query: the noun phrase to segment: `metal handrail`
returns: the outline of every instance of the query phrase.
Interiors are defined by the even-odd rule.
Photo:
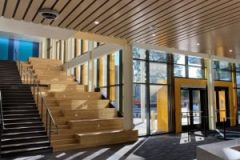
[[[51,141],[52,125],[53,125],[57,132],[58,135],[58,127],[47,104],[45,98],[40,91],[39,83],[35,74],[31,67],[27,67],[27,69],[25,70],[23,70],[23,67],[20,63],[20,68],[19,68],[21,71],[21,79],[24,73],[24,83],[31,85],[33,87],[32,91],[37,105],[39,107],[40,105],[40,112],[42,120],[44,120],[43,113],[44,115],[44,107],[46,112],[45,123],[46,127],[46,131],[49,136],[49,137]],[[40,103],[39,101],[40,99]]]
[[[5,129],[4,120],[3,115],[2,102],[2,93],[0,89],[0,105],[1,119],[1,125],[2,129]]]
[[[58,128],[55,121],[49,108],[46,102],[45,97],[41,94],[43,93],[39,92],[40,94],[41,99],[42,97],[42,101],[45,106],[51,120],[53,124],[57,131],[58,134]]]

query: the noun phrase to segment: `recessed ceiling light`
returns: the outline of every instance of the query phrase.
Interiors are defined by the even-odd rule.
[[[95,21],[94,24],[98,25],[99,23],[99,21]]]
[[[196,43],[197,46],[200,46],[200,43]]]
[[[55,10],[53,10],[49,8],[43,8],[39,10],[38,13],[44,18],[49,20],[53,20],[57,18],[59,15],[59,13]]]
[[[232,52],[234,51],[231,49],[229,49],[230,54]]]
[[[152,36],[156,36],[156,34],[152,34]]]

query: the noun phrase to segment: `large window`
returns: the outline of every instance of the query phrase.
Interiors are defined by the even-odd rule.
[[[113,105],[118,111],[122,112],[122,83],[121,70],[122,68],[121,51],[117,51],[113,53],[102,57],[101,57],[94,62],[94,66],[95,66],[97,71],[95,77],[94,75],[95,79],[96,87],[99,88],[104,97],[110,100],[112,106]]]
[[[165,112],[163,112],[168,110],[168,97],[167,66],[167,53],[154,50],[146,50],[138,48],[133,48],[133,84],[134,82],[133,89],[133,120],[135,128],[139,131],[139,135],[155,134],[158,133],[166,132],[168,127],[167,121],[167,116],[164,116]]]
[[[174,75],[175,77],[192,78],[204,79],[205,77],[205,68],[203,59],[198,57],[193,56],[175,55],[174,56]]]
[[[238,124],[240,124],[240,64],[236,64],[235,67],[236,65],[235,69],[236,77],[236,85],[237,99],[238,111],[237,116],[238,114],[237,120],[238,118]]]
[[[231,81],[232,79],[232,67],[231,63],[223,61],[214,61],[213,64],[214,80],[225,81]]]

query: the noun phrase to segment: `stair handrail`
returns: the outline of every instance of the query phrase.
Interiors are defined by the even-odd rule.
[[[3,115],[2,102],[2,92],[0,89],[0,105],[1,119],[1,129],[5,129],[4,120]]]
[[[46,112],[51,120],[49,124],[50,126],[49,125],[50,131],[49,129],[50,133],[49,133],[51,136],[51,125],[52,127],[51,123],[53,123],[53,125],[55,128],[58,135],[58,128],[55,121],[49,108],[47,103],[46,102],[45,97],[41,94],[43,93],[39,92],[40,93],[40,97],[42,102],[45,106],[46,110]],[[47,121],[46,121],[47,123],[49,122]]]
[[[49,138],[51,142],[52,125],[56,130],[57,135],[58,133],[58,127],[53,117],[50,109],[46,102],[44,95],[43,96],[40,90],[40,83],[35,74],[34,71],[31,66],[29,67],[27,67],[25,73],[27,73],[27,81],[25,78],[25,83],[30,85],[33,87],[32,92],[34,96],[36,103],[39,108],[40,105],[40,114],[43,121],[44,119],[43,115],[44,113],[44,107],[46,112],[45,123],[46,127],[46,131],[49,137]],[[22,71],[23,71],[23,67],[20,67]],[[40,99],[40,103],[39,101]]]

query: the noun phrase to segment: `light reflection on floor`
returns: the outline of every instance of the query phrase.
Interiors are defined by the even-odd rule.
[[[61,160],[100,160],[98,159],[115,160],[126,159],[130,154],[132,158],[133,156],[134,158],[133,152],[144,144],[144,142],[148,139],[146,138],[139,138],[138,141],[132,144],[130,144],[124,145],[117,149],[116,152],[111,153],[110,156],[107,157],[103,156],[106,152],[110,151],[111,148],[106,147],[97,149],[93,149],[85,150],[77,152],[76,150],[74,151],[69,151],[56,153],[55,155],[40,155],[23,157],[19,158],[15,158],[14,160],[54,160],[52,159]],[[139,158],[137,159],[145,159],[138,156],[136,156],[134,156]]]

